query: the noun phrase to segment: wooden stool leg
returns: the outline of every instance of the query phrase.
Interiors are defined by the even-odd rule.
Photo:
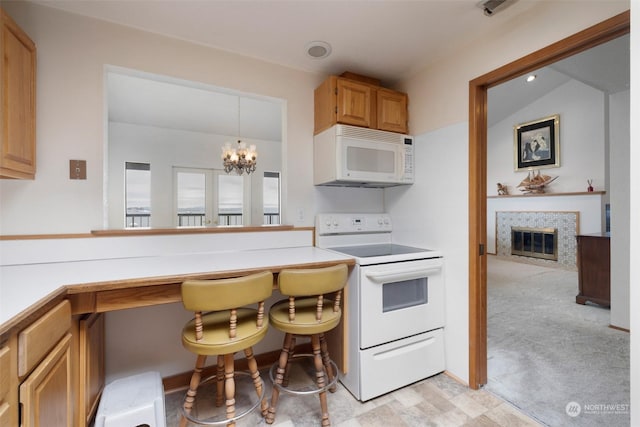
[[[248,366],[258,398],[263,394],[263,386],[258,369],[257,363],[254,356],[252,348],[244,349],[245,356],[247,360]],[[261,410],[263,417],[266,416],[268,408],[267,398],[263,396],[261,403]]]
[[[216,398],[215,403],[216,407],[222,406],[224,397],[224,355],[217,355],[216,387]]]
[[[332,382],[337,374],[333,371],[333,367],[330,362],[330,358],[325,337],[324,334],[320,334],[320,341],[323,363],[327,373],[329,383]],[[329,388],[329,391],[333,393],[338,389],[335,383],[334,385]]]
[[[226,412],[227,419],[235,417],[235,391],[234,368],[234,354],[225,354],[224,357],[225,379]],[[235,422],[229,422],[227,425],[232,427],[235,426]]]
[[[292,335],[288,333],[285,336],[282,350],[279,358],[278,367],[276,373],[276,379],[275,377],[276,384],[282,385],[285,371],[287,365],[289,352],[292,340]],[[271,403],[266,418],[266,422],[271,425],[275,419],[276,408],[279,396],[279,387],[273,385]]]
[[[316,371],[316,380],[318,388],[324,388],[326,384],[325,372],[321,354],[320,334],[314,334],[312,337],[312,346],[314,358],[314,363]],[[322,420],[321,425],[324,427],[330,426],[327,401],[326,391],[319,392],[320,405],[321,403]]]
[[[291,364],[291,361],[295,352],[296,338],[293,334],[291,337],[291,342],[288,348],[287,364],[285,370],[282,385],[286,388],[289,384],[289,376]]]
[[[184,410],[188,415],[191,412],[195,399],[197,393],[197,389],[200,383],[202,371],[207,357],[206,355],[197,355],[196,365],[194,371],[192,375],[188,391],[183,405]],[[185,427],[187,424],[187,418],[183,415],[180,421],[180,427]]]

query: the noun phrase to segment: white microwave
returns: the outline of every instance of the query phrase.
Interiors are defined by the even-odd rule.
[[[345,125],[335,125],[314,136],[314,184],[330,186],[385,187],[410,184],[414,183],[414,154],[413,137],[397,133]]]

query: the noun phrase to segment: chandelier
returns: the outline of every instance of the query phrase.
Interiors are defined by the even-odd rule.
[[[248,175],[256,170],[256,165],[257,153],[255,145],[250,145],[248,149],[245,142],[238,140],[238,147],[234,149],[228,141],[222,148],[222,157],[224,170],[227,174],[235,170],[238,175],[242,175],[245,171]]]
[[[246,143],[238,139],[237,144],[238,142],[237,148],[233,148],[230,142],[226,142],[222,148],[222,157],[224,170],[228,174],[234,170],[239,176],[246,172],[248,175],[256,170],[256,165],[257,153],[255,145],[250,145],[248,149]],[[241,98],[238,96],[238,137],[240,137],[240,104]]]

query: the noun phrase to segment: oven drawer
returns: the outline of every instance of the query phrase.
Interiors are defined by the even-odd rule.
[[[365,401],[442,372],[445,368],[444,339],[443,328],[406,338],[395,342],[360,351],[360,400]]]

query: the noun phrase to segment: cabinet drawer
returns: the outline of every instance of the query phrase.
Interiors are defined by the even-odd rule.
[[[18,339],[18,375],[21,377],[27,374],[55,345],[60,339],[71,327],[71,307],[69,301],[65,300],[52,309],[39,319],[20,333]]]
[[[0,403],[6,400],[9,393],[10,381],[10,351],[9,347],[2,347],[0,350],[0,371],[2,374],[0,377]],[[0,423],[0,425],[5,425],[7,424]]]

